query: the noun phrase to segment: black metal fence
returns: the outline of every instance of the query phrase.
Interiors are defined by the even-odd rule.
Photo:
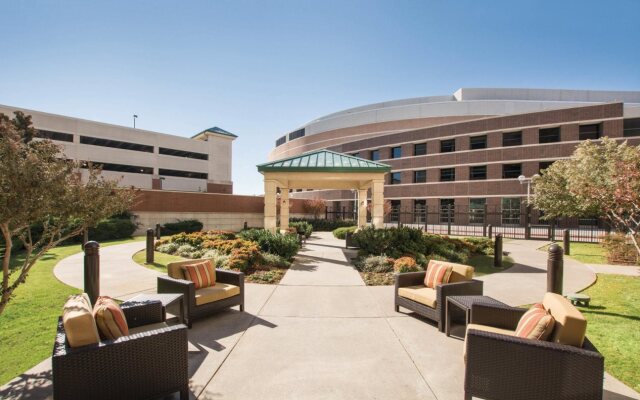
[[[475,208],[466,206],[424,207],[406,210],[395,208],[384,219],[386,226],[408,226],[420,228],[429,233],[458,236],[482,236],[493,237],[500,232],[506,238],[562,241],[563,229],[569,229],[571,240],[581,242],[599,242],[611,229],[601,218],[571,218],[567,217],[545,220],[542,213],[523,204],[513,209],[505,209],[501,207],[487,207]],[[339,209],[328,208],[324,217],[331,220],[338,219],[350,219],[357,220],[357,213],[345,206]]]

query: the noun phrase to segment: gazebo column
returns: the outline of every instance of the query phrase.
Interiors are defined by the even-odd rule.
[[[286,187],[280,187],[281,195],[280,218],[280,231],[283,233],[287,232],[289,227],[289,189]]]
[[[358,192],[358,228],[362,229],[362,228],[366,227],[367,219],[367,189],[359,189]]]
[[[384,224],[384,180],[374,180],[372,186],[372,225],[376,228],[382,228]]]
[[[264,185],[265,190],[264,203],[264,229],[275,233],[277,224],[276,219],[276,200],[277,182],[274,180],[266,180],[265,178]]]

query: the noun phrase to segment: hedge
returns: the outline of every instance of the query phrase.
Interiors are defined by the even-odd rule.
[[[329,232],[342,227],[348,227],[352,226],[357,225],[357,222],[353,220],[338,220],[316,219],[293,218],[289,221],[294,222],[306,222],[312,225],[313,231],[324,231]]]
[[[197,232],[201,231],[203,227],[203,223],[195,219],[189,220],[179,220],[176,222],[169,223],[165,223],[161,228],[161,235],[173,235],[179,233],[190,233]]]

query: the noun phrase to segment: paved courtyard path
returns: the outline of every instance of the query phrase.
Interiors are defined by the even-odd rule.
[[[333,239],[331,233],[316,233],[301,251],[279,285],[246,284],[246,304],[244,313],[232,309],[196,322],[189,332],[189,366],[193,399],[421,399],[457,400],[463,398],[464,365],[462,359],[462,341],[439,333],[434,324],[402,310],[396,314],[393,305],[393,287],[367,287],[348,261],[356,252],[343,250],[344,241]],[[518,264],[508,271],[483,277],[486,293],[511,304],[531,303],[540,299],[545,288],[543,252],[534,253],[535,244],[505,243],[505,250],[511,252]],[[136,291],[153,291],[157,273],[129,262],[132,255],[145,245],[138,243],[106,248],[101,252],[104,274],[102,283],[103,293],[126,297]],[[0,390],[0,399],[51,399],[50,360],[46,360]],[[56,277],[81,288],[80,258],[63,260],[56,268]],[[608,375],[605,379],[605,400],[640,399],[636,393]],[[590,284],[591,275],[576,271],[567,263],[565,284],[571,288]],[[132,276],[139,280],[133,287]]]

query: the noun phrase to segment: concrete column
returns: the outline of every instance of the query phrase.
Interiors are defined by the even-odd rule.
[[[367,189],[358,189],[358,227],[360,229],[366,227],[367,218]]]
[[[375,228],[382,228],[384,224],[384,180],[374,180],[372,187],[372,223]]]
[[[286,233],[289,227],[289,188],[285,187],[280,187],[281,195],[280,219],[280,229],[282,233]]]
[[[276,181],[272,180],[265,180],[264,185],[265,190],[264,203],[264,227],[265,229],[275,233],[276,229],[276,195],[277,185]]]

